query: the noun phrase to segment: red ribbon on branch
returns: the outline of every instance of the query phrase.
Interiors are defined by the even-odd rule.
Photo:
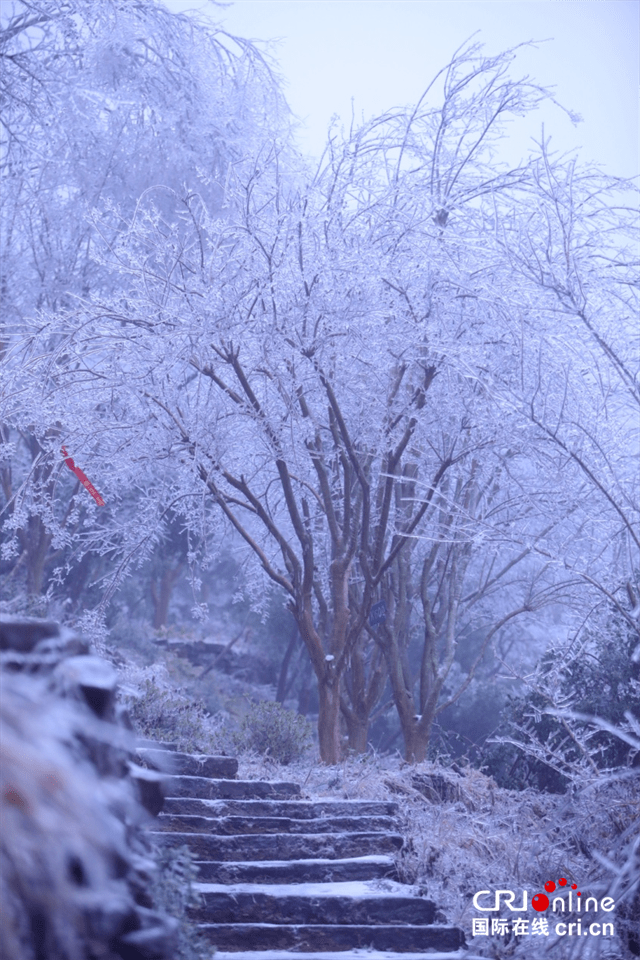
[[[67,466],[77,477],[81,483],[91,495],[99,506],[104,506],[105,502],[102,497],[88,479],[82,470],[76,466],[73,460],[68,455],[66,448],[62,446],[61,450]]]

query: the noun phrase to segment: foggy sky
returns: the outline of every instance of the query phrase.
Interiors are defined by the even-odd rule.
[[[549,41],[520,52],[514,76],[527,73],[542,85],[555,85],[555,97],[566,107],[582,115],[584,122],[575,127],[564,113],[550,106],[511,127],[504,157],[515,162],[529,148],[531,136],[539,137],[543,121],[546,134],[561,153],[581,146],[581,158],[603,164],[607,173],[632,177],[638,173],[638,91],[640,7],[638,0],[355,0],[239,0],[225,8],[191,0],[165,0],[168,8],[184,12],[195,7],[217,20],[232,34],[262,41],[279,40],[270,46],[285,82],[285,94],[295,114],[305,122],[297,137],[304,151],[316,155],[321,152],[330,118],[337,113],[348,127],[353,109],[357,119],[368,118],[389,108],[415,102],[433,75],[476,30],[489,55],[527,40]]]

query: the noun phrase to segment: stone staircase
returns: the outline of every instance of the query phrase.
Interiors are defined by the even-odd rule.
[[[215,949],[215,960],[353,960],[364,957],[388,960],[455,960],[464,956],[464,935],[459,928],[434,922],[436,909],[433,901],[411,895],[411,889],[397,881],[393,855],[404,845],[395,817],[396,803],[352,800],[305,800],[297,783],[236,780],[237,760],[226,757],[195,756],[177,753],[171,744],[143,744],[138,749],[139,758],[148,767],[165,772],[165,802],[151,836],[157,844],[189,847],[198,861],[201,882],[196,885],[203,902],[194,918]]]

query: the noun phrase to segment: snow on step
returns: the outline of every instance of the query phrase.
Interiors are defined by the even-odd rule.
[[[363,882],[336,882],[265,885],[257,884],[235,884],[231,885],[198,883],[196,887],[202,898],[201,906],[189,914],[206,923],[259,923],[266,917],[277,924],[350,924],[354,925],[429,924],[434,922],[435,908],[433,901],[414,896],[410,887],[397,883],[374,884]]]
[[[294,884],[307,882],[311,883],[392,878],[397,877],[397,869],[394,858],[388,856],[368,855],[367,856],[339,859],[313,858],[288,861],[274,861],[198,862],[200,881],[210,880],[224,884],[249,883],[273,884],[289,880]]]
[[[297,819],[315,819],[321,817],[344,817],[361,816],[394,818],[398,813],[398,804],[394,801],[376,801],[353,799],[348,800],[256,799],[204,799],[169,796],[165,801],[163,813],[174,815],[199,815],[209,817],[238,816],[265,817],[281,817]]]
[[[297,783],[286,782],[248,781],[229,779],[213,779],[197,776],[166,776],[165,781],[166,796],[173,798],[222,799],[234,800],[245,799],[286,799],[300,795],[300,787]]]
[[[401,849],[404,842],[401,834],[380,833],[266,834],[241,834],[226,836],[211,834],[157,831],[149,834],[158,845],[173,847],[187,845],[198,860],[214,860],[219,861],[248,859],[257,860],[273,860],[277,855],[281,859],[293,860],[311,858],[344,858],[374,854],[390,853]]]
[[[372,951],[368,950],[349,950],[340,953],[339,960],[485,960],[485,958],[470,954],[466,951],[446,952],[412,953],[404,953]],[[255,951],[225,952],[216,951],[214,960],[336,960],[336,953],[316,952],[284,952],[280,950]]]
[[[367,897],[393,896],[406,897],[411,893],[412,888],[398,881],[386,880],[381,883],[377,881],[359,881],[354,881],[285,883],[279,884],[241,883],[230,884],[199,882],[192,884],[199,893],[222,892],[232,894],[266,894],[276,897],[295,896],[318,897],[338,896],[362,898]],[[380,858],[361,858],[367,860]],[[326,863],[334,861],[322,861]]]
[[[201,924],[238,924],[243,925],[262,924],[266,916],[274,925],[283,926],[339,925],[348,926],[387,927],[393,925],[429,926],[434,923],[435,905],[431,902],[407,896],[347,898],[337,896],[311,897],[298,896],[278,898],[255,894],[239,894],[233,897],[226,893],[204,895],[202,906],[189,911],[189,916]]]
[[[350,817],[294,818],[271,816],[252,817],[248,816],[239,816],[207,817],[190,814],[162,814],[158,818],[158,827],[163,830],[224,835],[245,834],[291,834],[310,833],[383,832],[398,833],[398,824],[395,818],[355,816]]]
[[[302,799],[300,785],[291,782],[238,781],[235,759],[181,754],[170,745],[145,743],[137,749],[143,763],[162,771],[168,797],[151,838],[160,846],[189,846],[200,870],[197,886],[202,905],[189,912],[201,932],[216,949],[216,960],[395,960],[476,959],[460,953],[465,937],[460,928],[434,922],[436,907],[432,901],[412,895],[412,888],[398,882],[394,853],[405,843],[397,825],[398,804],[390,801]]]
[[[163,772],[196,777],[227,779],[235,779],[238,768],[238,759],[225,756],[195,755],[182,753],[174,750],[158,749],[139,746],[136,751],[138,758],[151,768]]]

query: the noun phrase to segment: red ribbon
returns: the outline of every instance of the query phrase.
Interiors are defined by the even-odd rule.
[[[62,446],[61,450],[67,466],[77,477],[94,499],[99,506],[104,506],[105,502],[102,497],[88,479],[82,470],[76,466],[73,460],[68,456],[66,448]]]

